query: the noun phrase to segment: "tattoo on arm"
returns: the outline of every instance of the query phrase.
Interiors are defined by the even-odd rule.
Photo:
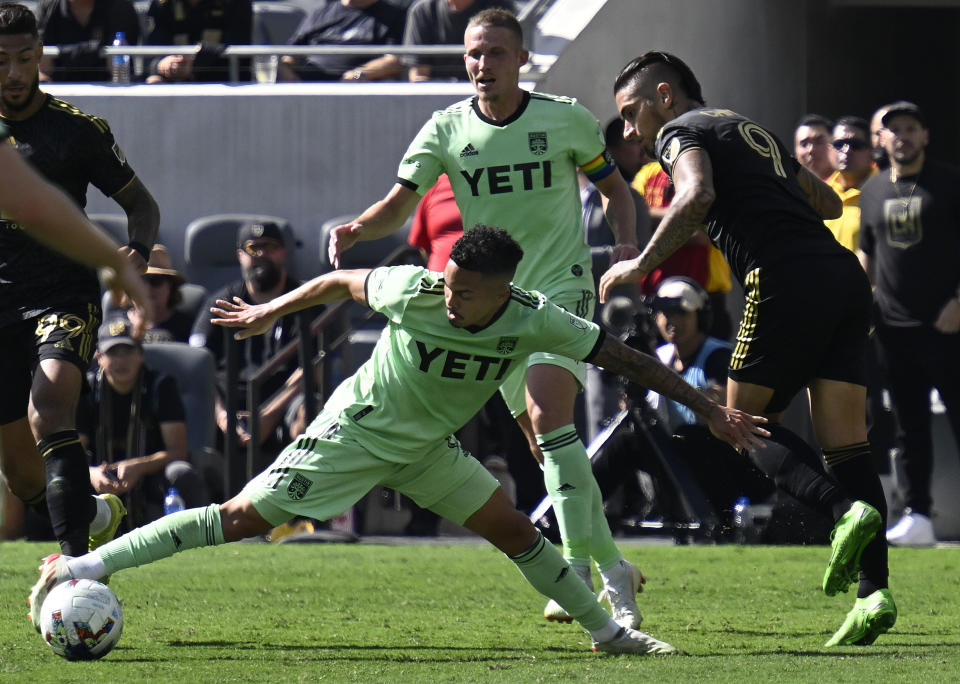
[[[712,181],[712,169],[709,158],[703,150],[693,149],[682,154],[674,165],[673,178],[677,193],[674,200],[650,241],[639,258],[638,266],[640,271],[645,274],[650,272],[672,254],[692,236],[696,230],[701,229],[715,198],[715,193]]]
[[[663,364],[656,358],[633,349],[614,336],[607,334],[600,348],[590,362],[627,378],[631,381],[687,406],[700,416],[706,418],[715,405],[705,395],[687,383],[675,372]]]
[[[805,194],[808,202],[821,218],[828,219],[838,218],[842,212],[842,201],[833,189],[807,169],[801,166],[797,172],[797,180]]]

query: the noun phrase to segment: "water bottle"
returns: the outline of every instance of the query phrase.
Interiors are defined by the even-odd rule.
[[[163,503],[163,511],[164,515],[169,515],[169,514],[184,510],[186,508],[185,503],[177,488],[171,486],[168,490]]]
[[[130,73],[131,59],[129,55],[115,55],[110,55],[111,75],[111,82],[117,84],[126,84],[130,83]],[[124,31],[116,32],[112,45],[116,47],[128,45]]]
[[[734,529],[734,538],[737,543],[745,543],[747,542],[752,524],[750,502],[749,498],[742,496],[734,502],[732,522]]]

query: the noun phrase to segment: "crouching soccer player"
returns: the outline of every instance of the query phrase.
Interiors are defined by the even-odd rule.
[[[48,556],[29,600],[39,606],[51,588],[71,578],[96,578],[196,547],[214,545],[258,535],[298,515],[323,520],[339,515],[378,484],[398,490],[420,505],[478,533],[504,552],[538,591],[557,602],[591,634],[594,651],[664,655],[676,651],[671,645],[615,623],[555,548],[510,501],[494,478],[450,434],[468,421],[497,390],[505,374],[536,350],[590,360],[692,408],[721,439],[741,448],[753,449],[766,433],[761,419],[715,404],[653,358],[633,350],[592,323],[566,312],[539,294],[514,287],[510,281],[524,252],[504,230],[479,225],[457,241],[443,276],[413,266],[330,272],[260,306],[219,300],[214,323],[237,328],[240,339],[267,331],[277,318],[297,310],[350,297],[387,316],[389,323],[367,363],[340,385],[307,430],[229,502],[169,515],[123,536],[82,557]]]

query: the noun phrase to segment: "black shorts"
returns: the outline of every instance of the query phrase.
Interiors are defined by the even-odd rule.
[[[4,390],[0,396],[0,425],[5,425],[25,417],[35,369],[42,359],[59,359],[74,364],[84,375],[89,367],[96,346],[97,330],[101,321],[101,312],[99,304],[83,303],[50,308],[33,318],[8,325],[0,331],[0,376],[4,383]]]
[[[865,357],[871,318],[872,296],[869,282],[853,252],[834,256],[802,258],[751,271],[744,282],[745,306],[730,364],[729,377],[735,381],[755,384],[775,389],[766,410],[771,413],[783,411],[799,390],[815,379],[828,379],[866,385]]]

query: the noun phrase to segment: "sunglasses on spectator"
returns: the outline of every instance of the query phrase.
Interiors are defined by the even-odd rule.
[[[156,275],[148,275],[143,277],[147,283],[151,287],[159,287],[169,280],[168,276]]]
[[[248,241],[243,244],[242,248],[244,252],[251,256],[259,256],[273,253],[283,248],[278,242],[270,240],[263,240],[261,241]]]
[[[854,151],[867,149],[869,146],[868,142],[855,138],[846,138],[844,139],[838,139],[834,140],[830,143],[833,148],[837,150],[840,150],[847,146]]]

